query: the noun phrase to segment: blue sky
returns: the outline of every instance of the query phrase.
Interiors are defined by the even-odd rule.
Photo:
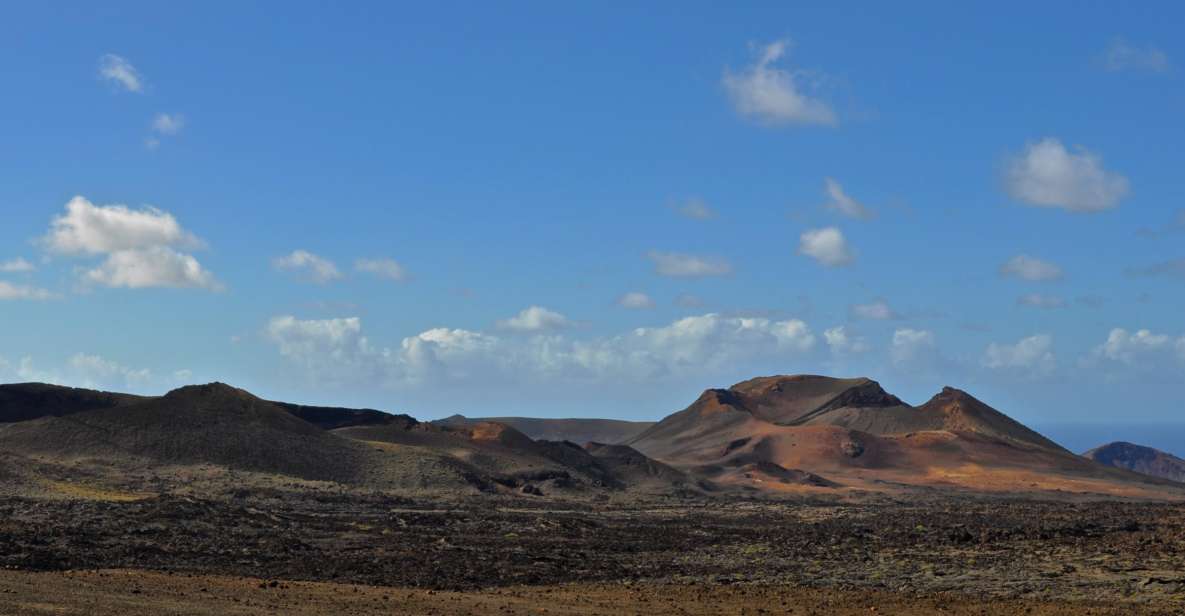
[[[1182,409],[1177,389],[1185,374],[1185,205],[1179,172],[1185,159],[1185,53],[1177,30],[1185,10],[1172,4],[1074,3],[805,6],[456,4],[426,6],[190,3],[10,7],[0,29],[5,96],[0,99],[0,381],[42,381],[156,393],[186,382],[223,380],[277,399],[376,406],[429,418],[450,414],[594,415],[652,419],[687,405],[701,390],[760,374],[803,372],[870,376],[911,402],[922,402],[945,384],[960,386],[1022,420],[1039,423],[1178,422]]]

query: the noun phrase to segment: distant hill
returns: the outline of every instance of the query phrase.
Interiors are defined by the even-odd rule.
[[[1098,463],[1139,473],[1185,483],[1185,460],[1163,451],[1126,442],[1113,442],[1084,452],[1083,456]]]
[[[310,406],[281,402],[271,402],[277,406],[300,418],[321,428],[327,430],[353,426],[380,425],[391,423],[405,423],[413,418],[407,415],[396,415],[373,409],[356,409],[336,407]]]
[[[41,383],[0,384],[0,423],[17,422],[47,416],[64,416],[84,411],[117,407],[143,400],[141,396],[59,386]]]
[[[463,425],[475,422],[494,422],[511,426],[534,440],[569,441],[579,444],[593,442],[613,444],[620,443],[632,438],[656,423],[607,419],[595,419],[577,418],[561,419],[518,417],[495,417],[469,418],[462,415],[454,415],[447,418],[432,422],[438,425]]]

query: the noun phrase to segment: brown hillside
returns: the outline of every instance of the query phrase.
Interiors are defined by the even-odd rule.
[[[949,387],[920,407],[909,406],[868,379],[838,379],[810,376],[760,377],[723,389],[708,390],[688,408],[669,416],[628,443],[643,453],[682,470],[698,469],[721,481],[782,489],[794,473],[805,472],[821,478],[814,486],[832,482],[848,487],[882,490],[895,485],[947,486],[982,491],[1057,490],[1126,494],[1155,489],[1135,475],[1116,473],[1097,464],[1089,463],[964,392]],[[791,475],[776,471],[772,463]]]

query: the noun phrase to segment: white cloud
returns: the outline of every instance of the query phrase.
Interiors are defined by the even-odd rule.
[[[770,43],[760,49],[760,54],[755,63],[738,73],[726,70],[721,81],[738,113],[767,124],[837,125],[837,116],[828,104],[805,93],[803,88],[804,74],[778,67],[777,63],[786,53],[788,42],[783,40]]]
[[[851,334],[845,326],[837,326],[824,331],[824,339],[834,355],[842,355],[863,353],[869,350],[869,346],[863,338]]]
[[[123,57],[113,54],[107,54],[100,57],[99,68],[99,77],[110,82],[127,91],[139,93],[143,91],[143,78],[131,63]]]
[[[359,318],[302,321],[290,316],[275,317],[267,326],[268,339],[277,346],[281,355],[307,369],[312,379],[333,382],[373,380],[395,388],[429,383],[495,383],[499,385],[529,382],[582,382],[611,383],[623,380],[643,382],[655,378],[692,374],[757,358],[798,357],[812,350],[816,339],[804,322],[795,319],[779,321],[708,314],[681,319],[663,327],[636,329],[621,335],[580,340],[558,335],[503,337],[461,329],[437,328],[406,338],[395,348],[374,348],[362,334]]]
[[[50,232],[43,239],[44,245],[52,252],[69,255],[110,253],[116,251],[168,245],[199,246],[200,242],[191,234],[185,231],[171,214],[152,207],[133,210],[124,205],[96,206],[82,196],[76,196],[66,204],[66,214],[55,217],[51,222]]]
[[[186,369],[180,369],[173,372],[173,380],[182,383],[192,383],[193,374],[192,370]]]
[[[650,296],[642,292],[627,292],[618,298],[616,303],[621,307],[631,309],[650,309],[655,307],[655,303]]]
[[[266,335],[277,347],[282,356],[301,365],[324,378],[334,374],[362,376],[361,369],[373,360],[382,360],[383,354],[372,350],[367,340],[361,333],[361,320],[356,317],[318,320],[299,320],[292,316],[281,316],[271,319],[266,328]]]
[[[152,124],[152,129],[159,134],[172,136],[178,134],[185,125],[185,119],[183,115],[179,114],[158,113],[154,117]]]
[[[699,308],[704,306],[705,304],[702,298],[693,294],[683,293],[675,298],[675,305],[686,308]]]
[[[57,295],[47,290],[34,287],[19,285],[14,285],[5,281],[0,281],[0,301],[7,300],[43,300],[54,299]]]
[[[20,257],[1,262],[0,263],[0,272],[7,273],[29,272],[34,270],[36,266],[24,259]]]
[[[280,270],[295,272],[308,281],[320,284],[324,284],[342,278],[341,273],[333,262],[307,251],[298,249],[287,255],[273,259],[273,266]]]
[[[405,281],[408,277],[408,272],[402,265],[393,259],[385,258],[378,258],[374,259],[359,259],[355,261],[355,269],[360,272],[370,273],[378,277],[400,282]]]
[[[1147,329],[1143,329],[1132,332],[1122,328],[1114,328],[1110,332],[1106,341],[1094,349],[1095,357],[1119,362],[1127,364],[1132,364],[1143,358],[1171,350],[1175,344],[1179,348],[1185,348],[1185,336],[1174,342],[1170,335],[1154,333]]]
[[[1038,142],[1029,144],[1022,154],[1012,157],[1008,163],[1005,176],[1005,184],[1009,195],[1032,206],[1061,208],[1073,212],[1097,212],[1115,207],[1129,192],[1129,182],[1124,176],[1103,169],[1101,157],[1079,146],[1071,153],[1058,139],[1046,138]]]
[[[25,356],[20,361],[17,368],[17,375],[22,381],[31,382],[37,382],[55,384],[60,384],[64,381],[55,373],[44,371],[36,368],[31,357]]]
[[[697,220],[707,220],[715,217],[715,213],[711,207],[704,201],[698,198],[692,198],[673,206],[675,212],[684,217]]]
[[[840,267],[850,265],[855,259],[855,254],[848,245],[842,232],[837,227],[827,227],[819,229],[809,230],[801,234],[798,250],[799,254],[813,258],[821,264],[828,267]]]
[[[656,272],[661,275],[672,277],[696,277],[725,276],[732,273],[732,267],[726,260],[714,257],[703,257],[677,253],[669,253],[657,251],[651,251],[647,256],[655,265]]]
[[[890,320],[902,318],[900,314],[893,310],[886,300],[882,299],[878,299],[866,304],[856,304],[851,306],[849,310],[850,314],[854,318],[870,320]]]
[[[825,207],[849,218],[867,220],[874,217],[874,213],[862,204],[847,194],[839,183],[831,178],[825,178],[825,190],[830,200]]]
[[[125,391],[130,390],[141,390],[154,381],[151,370],[131,368],[101,356],[79,352],[68,358],[65,364],[55,369],[46,370],[38,367],[32,357],[26,356],[21,359],[16,369],[17,377],[23,381],[56,384],[88,388]]]
[[[82,353],[77,353],[68,360],[68,366],[74,373],[76,377],[72,382],[88,388],[98,388],[126,386],[136,388],[151,380],[152,376],[151,371],[147,369],[132,369],[97,355],[90,355]]]
[[[203,242],[184,229],[171,214],[150,206],[135,211],[124,205],[97,206],[80,195],[67,202],[66,213],[52,218],[49,231],[40,241],[47,251],[54,254],[83,257],[105,255],[105,259],[96,267],[82,270],[81,278],[84,283],[127,288],[172,287],[189,287],[216,290],[222,288],[214,276],[202,267],[194,256],[177,251],[175,247],[201,248]]]
[[[1122,39],[1114,39],[1103,54],[1103,67],[1110,71],[1142,71],[1162,73],[1168,71],[1171,65],[1167,56],[1162,50],[1149,46],[1142,48],[1132,46]]]
[[[1035,293],[1031,293],[1019,297],[1016,302],[1019,305],[1043,309],[1059,309],[1066,307],[1066,301],[1060,297]]]
[[[222,286],[209,271],[203,268],[195,257],[162,246],[140,249],[121,250],[110,253],[102,263],[82,274],[84,281],[110,287],[136,289],[161,287],[178,288],[201,288],[211,290],[221,290]]]
[[[1063,277],[1063,271],[1061,267],[1053,263],[1023,254],[1019,254],[1011,258],[999,267],[999,271],[1002,276],[1009,277],[1016,277],[1027,281],[1040,282],[1057,280]]]
[[[1020,370],[1031,376],[1046,375],[1052,373],[1056,366],[1056,359],[1052,350],[1053,338],[1047,334],[1039,334],[1024,338],[1013,344],[990,343],[986,349],[981,362],[984,367],[997,370]]]
[[[502,320],[497,323],[499,329],[509,330],[521,332],[535,332],[552,331],[570,327],[574,324],[562,314],[544,307],[534,305],[520,311],[517,315],[508,319]]]
[[[894,332],[890,348],[890,359],[895,365],[904,366],[925,359],[936,350],[935,336],[931,331],[902,328]]]

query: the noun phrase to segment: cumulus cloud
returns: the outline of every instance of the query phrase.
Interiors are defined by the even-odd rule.
[[[83,283],[129,288],[171,287],[175,288],[188,287],[216,290],[222,286],[192,255],[180,252],[176,248],[200,248],[203,242],[183,228],[171,214],[152,207],[134,210],[124,205],[97,206],[79,195],[66,204],[66,213],[52,219],[49,232],[40,241],[48,252],[60,255],[83,257],[106,255],[98,267],[82,270]]]
[[[1051,262],[1042,260],[1025,254],[1020,254],[1011,258],[1000,266],[999,271],[1002,276],[1009,277],[1016,277],[1027,281],[1042,282],[1057,280],[1063,278],[1063,271],[1061,267]]]
[[[287,255],[273,259],[273,265],[276,269],[293,272],[305,280],[319,284],[324,284],[342,278],[341,273],[333,262],[307,251],[298,249]]]
[[[1154,333],[1147,329],[1142,329],[1132,332],[1122,328],[1114,328],[1110,332],[1105,342],[1094,349],[1093,354],[1097,358],[1128,364],[1133,364],[1143,359],[1148,359],[1159,354],[1174,350],[1185,350],[1185,336],[1175,341],[1170,335]]]
[[[846,193],[838,181],[831,178],[825,178],[825,191],[830,200],[825,204],[826,208],[837,212],[848,218],[867,220],[873,218],[874,213],[869,209]]]
[[[981,363],[984,367],[995,370],[1013,370],[1022,371],[1029,376],[1043,376],[1052,373],[1056,367],[1056,359],[1052,350],[1053,338],[1047,334],[1038,334],[1021,339],[1014,344],[990,343],[985,351]]]
[[[1102,158],[1080,146],[1071,152],[1056,138],[1045,138],[1038,142],[1029,144],[1024,151],[1009,160],[1005,171],[1005,186],[1010,196],[1031,206],[1060,208],[1073,212],[1097,212],[1115,207],[1129,193],[1129,182],[1124,176],[1103,169]]]
[[[907,328],[895,330],[891,342],[890,351],[890,359],[894,365],[901,367],[916,363],[928,359],[936,350],[936,342],[933,332],[926,330],[919,330]]]
[[[827,267],[841,267],[849,265],[855,261],[855,254],[848,244],[842,232],[837,227],[828,227],[819,229],[809,230],[801,234],[798,250],[798,254],[809,257]]]
[[[17,273],[34,271],[35,267],[31,262],[19,257],[9,260],[0,262],[0,272],[5,273]]]
[[[715,213],[711,207],[704,201],[698,198],[692,198],[673,206],[675,212],[684,217],[697,220],[707,220],[715,217]]]
[[[725,71],[722,83],[738,113],[762,123],[774,125],[837,125],[836,114],[827,103],[808,94],[805,87],[807,79],[804,73],[779,67],[778,63],[785,56],[789,45],[788,41],[780,40],[761,47],[754,63],[739,72]]]
[[[901,315],[894,310],[885,299],[877,299],[873,301],[865,304],[857,304],[850,306],[849,311],[850,316],[855,319],[876,320],[892,320],[901,318]]]
[[[684,318],[662,327],[636,329],[620,335],[582,340],[559,335],[505,337],[461,329],[435,328],[403,339],[397,347],[374,347],[363,334],[359,318],[300,320],[290,316],[275,317],[267,326],[267,335],[282,356],[307,369],[312,379],[341,383],[369,378],[392,387],[407,387],[430,383],[468,383],[579,382],[609,383],[624,380],[641,381],[700,372],[757,358],[798,357],[814,349],[815,337],[805,322],[793,319],[779,321],[708,314]]]
[[[1167,54],[1161,50],[1152,46],[1140,47],[1133,46],[1122,39],[1115,39],[1109,45],[1103,55],[1103,65],[1105,69],[1113,72],[1124,71],[1138,71],[1160,73],[1168,71],[1171,67]]]
[[[853,335],[845,326],[837,326],[824,331],[824,338],[833,355],[837,356],[863,353],[868,351],[869,347],[865,340],[861,337]]]
[[[1043,309],[1058,309],[1066,307],[1066,301],[1061,297],[1036,293],[1031,293],[1018,297],[1017,302],[1018,305]]]
[[[654,263],[656,273],[663,276],[674,277],[700,277],[725,276],[732,273],[732,265],[725,260],[715,257],[706,257],[677,253],[671,253],[651,250],[647,257]]]
[[[574,324],[565,316],[557,312],[541,306],[531,306],[524,309],[513,317],[504,320],[498,321],[497,325],[499,329],[521,332],[537,332],[552,331],[570,327]]]
[[[378,277],[399,282],[407,280],[408,276],[406,268],[395,260],[387,258],[377,258],[375,259],[359,259],[355,261],[355,269],[360,272],[372,274]]]
[[[152,207],[133,210],[124,205],[97,206],[81,196],[76,196],[67,203],[65,214],[57,216],[52,220],[50,232],[43,240],[44,244],[51,252],[69,255],[85,254],[90,255],[126,250],[168,245],[196,246],[201,244],[193,235],[185,231],[171,214]]]
[[[141,249],[121,250],[110,253],[98,266],[83,273],[84,281],[109,287],[135,289],[160,287],[177,288],[201,288],[218,291],[223,287],[208,270],[204,269],[195,257],[162,246]]]
[[[143,78],[137,70],[129,61],[122,57],[114,54],[105,54],[100,58],[99,67],[99,74],[100,78],[113,84],[126,91],[139,93],[143,91]]]
[[[29,286],[17,285],[4,281],[0,280],[0,301],[7,300],[46,300],[56,298],[55,294],[47,290]]]
[[[655,307],[655,303],[650,296],[642,292],[627,292],[618,298],[616,302],[618,306],[630,309],[650,309]]]

